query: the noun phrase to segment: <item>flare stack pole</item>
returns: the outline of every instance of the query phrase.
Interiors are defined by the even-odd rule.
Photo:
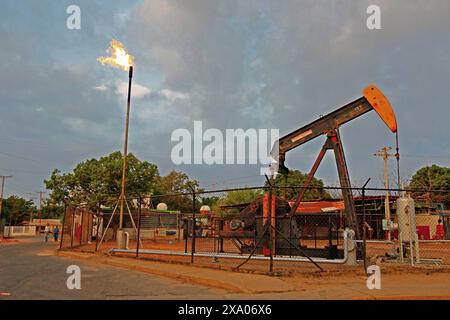
[[[129,80],[128,93],[127,102],[126,121],[124,139],[124,146],[123,159],[122,174],[121,189],[120,202],[119,229],[120,235],[118,236],[119,246],[121,243],[123,224],[123,217],[125,197],[125,192],[126,170],[127,151],[128,143],[128,138],[129,120],[131,97],[131,91],[133,72],[133,66],[129,66]]]

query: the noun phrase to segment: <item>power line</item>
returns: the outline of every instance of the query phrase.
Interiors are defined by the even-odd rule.
[[[34,159],[29,158],[18,155],[13,154],[4,152],[0,152],[0,155],[3,155],[8,157],[15,158],[32,162],[35,164],[39,164],[43,165],[45,164],[41,162]]]
[[[17,173],[29,174],[42,176],[44,175],[48,175],[47,169],[45,174],[42,172],[40,173],[36,171],[21,170],[11,169],[4,168],[0,168],[0,171],[4,171],[8,172]]]

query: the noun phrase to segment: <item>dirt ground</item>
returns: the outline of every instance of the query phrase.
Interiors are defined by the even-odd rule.
[[[442,260],[442,264],[446,265],[450,265],[450,243],[438,243],[420,243],[419,247],[420,249],[420,258],[429,259],[438,259]],[[387,253],[394,254],[395,250],[392,244],[376,243],[367,243],[367,251],[368,257],[373,257],[383,255]]]
[[[354,274],[350,272],[336,273],[325,275],[321,274],[305,278],[299,275],[291,277],[290,280],[296,287],[301,288],[307,292],[315,293],[317,298],[324,299],[352,299],[356,300],[367,299],[441,299],[450,300],[450,275],[449,270],[440,270],[436,272],[409,272],[412,270],[398,270],[382,267],[381,268],[381,288],[378,290],[368,290],[366,284],[366,277],[362,274],[358,272]]]
[[[409,265],[378,261],[381,272],[381,290],[369,290],[366,285],[367,277],[363,271],[362,266],[352,267],[338,265],[322,265],[325,271],[320,272],[308,263],[276,262],[274,266],[275,272],[268,277],[267,261],[251,261],[237,271],[236,266],[243,260],[227,259],[221,259],[217,262],[212,262],[212,259],[196,257],[194,264],[190,264],[190,257],[179,257],[151,255],[141,255],[136,260],[134,254],[99,254],[110,259],[119,259],[122,266],[126,268],[129,263],[131,270],[139,270],[136,265],[145,268],[149,266],[167,272],[171,269],[184,274],[195,275],[207,277],[200,283],[206,286],[210,278],[215,280],[219,278],[234,285],[238,276],[242,275],[241,286],[246,280],[253,284],[252,277],[263,277],[261,281],[270,281],[269,277],[279,279],[280,286],[276,288],[277,292],[256,294],[244,293],[230,293],[229,298],[238,299],[360,299],[450,299],[450,267],[431,265],[422,265],[413,267]],[[217,272],[218,276],[211,276],[211,272]],[[81,247],[74,251],[84,251]],[[223,277],[223,272],[230,275]],[[176,277],[182,281],[184,277]]]
[[[406,262],[400,265],[385,258],[386,254],[393,254],[394,252],[392,245],[380,243],[368,243],[367,248],[369,264],[377,264],[381,266],[384,274],[424,274],[440,272],[446,273],[450,271],[450,244],[439,244],[431,243],[421,244],[420,250],[422,258],[441,258],[442,262],[440,265],[428,264],[423,263],[413,268]],[[270,262],[267,260],[251,260],[238,268],[238,266],[245,260],[241,259],[220,258],[214,259],[211,257],[194,257],[194,263],[191,264],[191,255],[183,256],[145,254],[141,252],[139,258],[145,260],[188,265],[238,272],[261,274],[270,274]],[[297,274],[330,274],[342,276],[349,274],[353,276],[357,274],[364,277],[363,266],[354,267],[331,264],[320,264],[324,272],[320,272],[318,268],[311,263],[286,261],[274,261],[271,274],[283,276],[293,276]],[[144,241],[139,248],[184,252],[185,250],[185,241]],[[201,239],[202,242],[196,244],[197,252],[215,251],[213,243],[205,244],[204,239]],[[116,246],[115,242],[111,241],[100,244],[99,253],[108,253],[108,251]],[[76,250],[84,252],[95,252],[96,243],[92,243],[84,246],[77,247]],[[224,245],[226,250],[224,251],[234,252],[232,242],[227,240]],[[132,257],[136,257],[136,252],[130,253],[114,253],[115,256]],[[136,241],[130,241],[129,249],[136,249]],[[191,242],[188,242],[187,251],[191,252]]]
[[[0,244],[2,245],[6,245],[15,244],[19,243],[19,240],[15,239],[11,239],[0,237]]]

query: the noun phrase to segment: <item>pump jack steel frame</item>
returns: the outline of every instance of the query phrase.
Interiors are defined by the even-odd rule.
[[[297,209],[303,199],[304,195],[314,176],[323,158],[328,150],[333,150],[334,152],[339,178],[342,189],[342,194],[346,210],[351,214],[347,216],[347,225],[353,227],[356,233],[357,237],[359,237],[359,229],[355,214],[355,206],[352,194],[350,181],[341,140],[338,129],[331,129],[327,134],[327,138],[303,186],[300,193],[291,209],[291,214],[296,212]]]
[[[397,133],[397,124],[394,112],[389,102],[382,92],[375,85],[369,85],[363,91],[363,96],[299,129],[292,132],[279,139],[274,145],[271,152],[272,158],[275,159],[278,166],[274,171],[283,174],[286,178],[290,170],[284,166],[286,152],[291,150],[321,135],[326,135],[327,138],[295,202],[290,211],[289,215],[292,217],[296,214],[297,209],[305,194],[327,150],[333,150],[334,152],[346,213],[346,224],[355,230],[356,238],[360,240],[359,228],[356,216],[356,212],[349,175],[339,131],[340,126],[374,109],[386,125],[393,133]]]

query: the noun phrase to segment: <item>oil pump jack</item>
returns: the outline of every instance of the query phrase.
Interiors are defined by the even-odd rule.
[[[322,135],[326,135],[326,140],[306,179],[302,188],[295,202],[290,209],[289,215],[294,216],[324,156],[328,150],[333,150],[334,152],[343,199],[345,207],[347,226],[354,230],[358,239],[359,237],[359,227],[356,218],[356,213],[347,166],[339,130],[342,125],[357,118],[370,111],[375,110],[387,126],[393,133],[397,133],[397,125],[394,112],[389,102],[382,92],[374,85],[369,85],[363,91],[363,96],[350,103],[280,138],[274,145],[271,152],[273,159],[277,161],[278,169],[278,173],[282,174],[286,177],[289,171],[285,165],[285,157],[287,152],[304,144]]]
[[[326,140],[306,179],[302,188],[293,205],[283,198],[272,195],[269,200],[268,193],[248,205],[232,220],[230,225],[231,231],[220,231],[220,238],[231,238],[233,242],[239,244],[241,253],[264,253],[270,241],[276,255],[309,255],[317,257],[321,256],[333,259],[339,256],[333,249],[331,235],[327,249],[309,249],[301,243],[295,244],[301,246],[302,250],[291,250],[293,244],[292,239],[300,239],[301,227],[296,221],[297,210],[324,156],[328,150],[333,150],[335,157],[345,208],[345,226],[355,231],[356,238],[360,239],[355,207],[351,186],[339,129],[342,125],[359,117],[374,109],[387,126],[393,133],[397,133],[397,125],[395,115],[389,102],[382,92],[374,85],[369,85],[363,91],[363,96],[328,114],[284,136],[274,143],[271,153],[272,158],[276,161],[269,167],[269,172],[283,174],[286,178],[289,171],[285,165],[286,153],[320,136],[325,135]],[[274,232],[269,239],[266,231],[269,225],[278,232],[277,236]],[[254,239],[251,245],[243,243],[241,239]],[[398,144],[396,157],[398,161]],[[264,219],[257,219],[260,215]],[[331,234],[331,226],[328,233]]]

